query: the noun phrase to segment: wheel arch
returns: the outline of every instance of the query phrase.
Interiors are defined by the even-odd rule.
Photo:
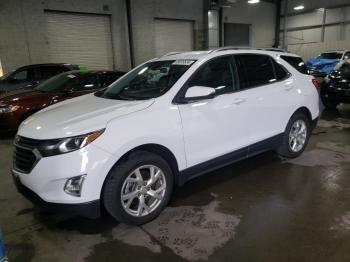
[[[311,112],[307,107],[303,106],[299,108],[291,115],[290,119],[291,118],[297,113],[302,113],[306,115],[308,119],[310,124],[312,123],[312,116]]]
[[[171,150],[166,147],[162,145],[153,143],[148,143],[150,144],[144,144],[133,148],[128,151],[121,156],[113,166],[112,166],[104,180],[102,188],[100,194],[100,199],[102,199],[103,195],[103,191],[107,180],[111,171],[115,166],[124,161],[127,161],[129,157],[133,152],[140,151],[145,151],[156,154],[160,156],[166,160],[169,164],[174,176],[174,184],[176,185],[180,185],[181,183],[179,176],[179,171],[178,162],[175,156],[171,151]]]

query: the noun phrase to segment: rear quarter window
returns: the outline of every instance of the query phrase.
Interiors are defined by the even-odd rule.
[[[298,71],[303,74],[308,74],[308,70],[304,62],[301,57],[286,56],[282,56],[280,57],[284,60]]]

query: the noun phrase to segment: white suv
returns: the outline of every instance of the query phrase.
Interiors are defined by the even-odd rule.
[[[20,127],[14,142],[15,146],[13,176],[19,191],[35,203],[49,209],[56,209],[90,217],[98,217],[103,208],[117,220],[131,224],[142,224],[154,219],[168,203],[174,186],[179,185],[194,177],[265,151],[274,150],[284,157],[297,157],[303,152],[319,114],[317,84],[311,76],[301,73],[307,71],[299,56],[274,50],[222,48],[217,50],[179,53],[173,53],[142,64],[118,80],[105,90],[73,99],[48,107],[25,120]]]

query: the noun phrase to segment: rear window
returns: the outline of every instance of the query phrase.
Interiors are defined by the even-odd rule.
[[[298,71],[301,73],[306,74],[308,74],[308,71],[306,66],[303,60],[299,57],[286,56],[282,56],[280,57],[292,66]]]
[[[275,77],[274,70],[270,57],[265,55],[258,55],[247,54],[243,55],[236,55],[235,57],[237,65],[237,68],[239,76],[240,88],[243,89],[254,87],[267,84],[276,81]]]

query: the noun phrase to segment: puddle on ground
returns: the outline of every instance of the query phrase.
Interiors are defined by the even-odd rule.
[[[327,128],[337,128],[339,129],[350,128],[350,122],[348,119],[340,118],[336,118],[335,120],[331,120],[329,121],[322,119],[321,118],[318,122],[318,127]]]
[[[79,223],[79,219],[69,219],[62,222],[31,230],[17,239],[7,239],[9,244],[19,253],[18,244],[26,243],[38,246],[40,242],[40,252],[30,252],[30,257],[35,261],[73,261],[93,261],[100,260],[108,253],[106,261],[115,261],[115,259],[122,259],[126,256],[120,248],[130,246],[134,247],[135,253],[127,253],[130,262],[138,257],[139,252],[150,258],[158,258],[164,255],[168,257],[178,256],[178,260],[188,261],[206,260],[216,250],[224,245],[235,236],[235,231],[240,222],[240,216],[225,213],[219,210],[219,201],[214,200],[207,205],[201,206],[189,206],[167,207],[156,220],[140,227],[121,224],[117,225],[101,219],[100,224],[104,222],[106,226],[99,227],[97,222],[97,230],[86,230],[87,227],[94,227],[94,222],[85,222],[81,219],[81,229],[74,229]],[[65,250],[64,254],[56,251],[57,250]]]
[[[309,167],[322,166],[336,166],[343,162],[350,162],[350,146],[337,143],[327,142],[321,142],[316,144],[316,148],[309,151],[305,151],[302,155],[297,158],[284,160],[285,163],[289,163],[297,165]]]
[[[344,232],[344,230],[346,231],[350,230],[350,211],[348,212],[342,216],[336,219],[336,224],[331,227],[332,230],[336,230],[340,232]]]
[[[206,206],[200,207],[191,207],[191,206],[168,208],[164,210],[160,217],[156,220],[143,226],[145,230],[162,244],[169,248],[176,254],[191,261],[206,259],[218,248],[223,246],[226,242],[233,238],[235,234],[235,229],[240,222],[240,217],[234,215],[222,213],[217,210],[219,203],[218,201],[213,201]]]
[[[121,225],[113,229],[112,233],[113,239],[117,239],[128,245],[144,247],[155,253],[160,253],[165,248],[169,249],[178,256],[191,261],[206,259],[218,248],[222,247],[225,243],[234,237],[236,228],[240,222],[240,217],[235,215],[228,214],[218,211],[219,201],[213,201],[205,206],[193,206],[171,207],[166,208],[157,219],[147,224],[140,227],[136,227]]]

